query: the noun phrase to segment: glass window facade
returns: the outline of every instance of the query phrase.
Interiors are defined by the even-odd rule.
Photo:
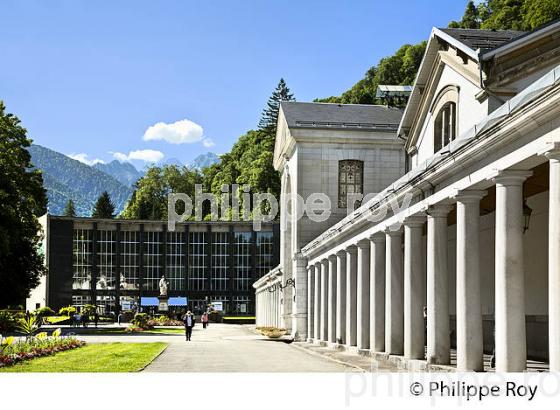
[[[74,229],[73,234],[73,279],[72,288],[75,290],[87,290],[91,289],[92,274],[93,242],[93,234],[92,230],[84,229]]]
[[[164,274],[169,282],[170,296],[187,296],[190,309],[195,309],[195,305],[202,310],[208,300],[223,302],[227,313],[253,313],[254,306],[252,285],[255,279],[269,272],[277,263],[278,254],[274,250],[275,239],[272,231],[253,232],[247,229],[247,225],[220,224],[209,230],[207,225],[189,227],[187,234],[183,228],[172,233],[160,229],[161,225],[135,223],[131,221],[120,222],[115,219],[113,228],[110,221],[104,221],[97,226],[104,228],[94,231],[95,222],[85,222],[80,219],[67,232],[65,245],[49,249],[51,259],[68,260],[72,255],[72,269],[62,269],[50,275],[61,275],[52,287],[49,294],[55,308],[72,304],[78,307],[88,304],[96,304],[100,313],[109,313],[119,311],[137,311],[142,297],[153,297],[159,295],[159,280]],[[73,287],[71,296],[61,291],[61,284]],[[56,252],[69,252],[73,254],[62,258]]]
[[[228,273],[229,265],[228,267],[229,255],[229,232],[212,232],[212,266],[211,289],[215,291],[224,291],[228,289],[229,276]]]
[[[234,253],[235,251],[234,259],[235,263],[234,290],[239,291],[246,291],[250,290],[251,274],[251,259],[252,237],[252,232],[234,232]]]
[[[168,232],[167,235],[166,270],[165,275],[169,283],[169,287],[170,291],[183,291],[185,288],[185,274],[184,255],[185,249],[184,236],[184,232]]]
[[[202,291],[207,290],[207,253],[206,232],[189,232],[189,290],[196,291]]]
[[[145,274],[144,279],[144,289],[150,291],[159,290],[159,281],[163,273],[162,264],[163,260],[162,253],[162,232],[144,232],[144,270]]]

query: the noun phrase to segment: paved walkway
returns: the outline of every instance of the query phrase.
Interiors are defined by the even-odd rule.
[[[330,360],[322,356],[307,352],[293,345],[280,341],[269,340],[255,334],[251,326],[212,324],[206,330],[199,326],[195,327],[192,337],[192,341],[186,342],[183,336],[166,336],[164,341],[172,340],[168,348],[144,370],[148,372],[355,372],[361,369]]]

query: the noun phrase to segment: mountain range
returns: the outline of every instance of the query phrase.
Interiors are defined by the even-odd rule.
[[[121,182],[112,176],[96,168],[70,158],[63,154],[39,145],[32,145],[29,149],[32,158],[32,162],[35,167],[42,170],[44,183],[48,197],[48,212],[53,215],[62,215],[66,204],[70,198],[74,201],[76,210],[77,216],[90,216],[95,203],[103,191],[108,192],[115,206],[116,213],[120,213],[124,208],[133,191],[131,187]]]
[[[133,192],[136,181],[143,176],[145,172],[137,170],[131,163],[114,160],[108,163],[97,163],[91,166],[69,157],[61,153],[39,145],[33,144],[29,149],[34,167],[42,170],[44,185],[47,190],[48,200],[48,212],[53,215],[62,215],[67,202],[71,198],[75,205],[77,216],[90,216],[96,201],[103,191],[108,192],[115,206],[115,211],[118,215],[123,211]],[[220,161],[219,157],[213,153],[209,152],[198,156],[190,163],[186,165],[190,168],[200,170]],[[181,161],[175,158],[170,158],[160,165],[183,165]]]

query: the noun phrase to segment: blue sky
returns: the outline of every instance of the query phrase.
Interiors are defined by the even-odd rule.
[[[443,26],[462,15],[467,0],[333,1],[327,0],[271,1],[234,0],[90,1],[3,0],[0,30],[0,98],[21,120],[35,142],[66,154],[83,154],[87,160],[131,159],[139,167],[155,157],[177,158],[185,162],[206,151],[226,153],[242,133],[256,126],[262,109],[280,77],[284,77],[299,101],[340,94],[360,79],[368,68],[406,43],[415,43],[427,38],[432,26]]]

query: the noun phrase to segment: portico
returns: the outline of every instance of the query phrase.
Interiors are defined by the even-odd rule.
[[[460,30],[434,29],[411,96],[397,132],[406,140],[408,171],[344,218],[302,246],[300,252],[307,262],[309,291],[308,297],[314,296],[313,311],[314,323],[307,323],[307,329],[315,328],[313,340],[340,349],[383,357],[393,356],[412,362],[423,362],[425,366],[453,366],[460,371],[485,371],[484,355],[492,355],[497,371],[517,372],[526,370],[528,358],[550,362],[550,370],[560,370],[560,61],[542,61],[528,74],[522,70],[502,72],[508,64],[519,64],[519,59],[508,61],[512,49],[533,57],[538,47],[534,35],[509,40],[502,53],[498,43],[492,51],[476,52]],[[493,35],[482,30],[470,30],[469,37]],[[560,43],[557,36],[545,40]],[[491,92],[483,87],[487,83],[493,87]]]

